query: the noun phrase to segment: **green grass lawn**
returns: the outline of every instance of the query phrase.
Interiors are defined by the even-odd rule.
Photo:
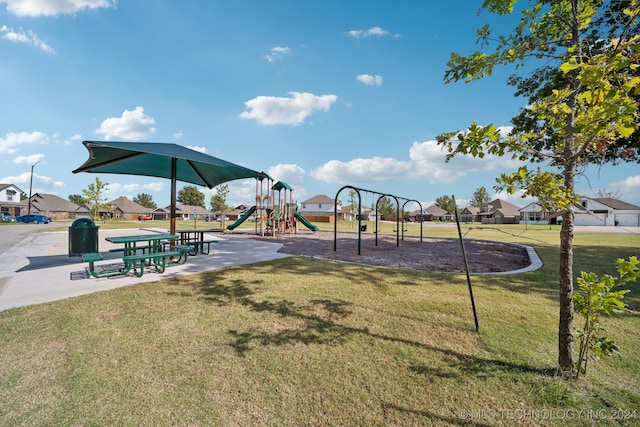
[[[481,334],[475,332],[465,276],[368,267],[296,257],[148,283],[0,313],[0,425],[390,425],[638,425],[640,417],[640,283],[626,299],[634,311],[615,319],[604,319],[609,335],[621,346],[622,356],[591,363],[588,375],[578,381],[556,378],[558,304],[557,300],[558,230],[540,226],[483,227],[476,224],[463,227],[464,237],[519,242],[535,247],[545,264],[541,270],[522,274],[472,276]],[[639,254],[640,235],[577,233],[574,269],[614,273],[614,259]],[[424,227],[425,236],[456,236],[456,228]]]

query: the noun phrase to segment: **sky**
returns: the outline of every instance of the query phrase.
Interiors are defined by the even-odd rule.
[[[109,184],[104,195],[109,201],[124,195],[131,199],[141,193],[149,193],[160,208],[170,204],[170,182],[165,179],[110,174],[71,173],[89,158],[82,140],[169,142],[179,144],[272,176],[293,188],[293,198],[300,203],[318,194],[334,198],[341,187],[348,185],[421,202],[424,209],[441,196],[455,196],[458,206],[464,207],[477,189],[485,186],[490,196],[523,206],[535,200],[494,191],[496,177],[521,165],[506,158],[488,157],[481,159],[459,156],[445,164],[446,153],[435,142],[436,135],[465,128],[471,124],[507,126],[527,100],[515,98],[505,79],[515,71],[508,67],[497,69],[493,76],[473,83],[444,83],[445,66],[452,52],[469,53],[476,49],[476,30],[489,22],[498,33],[509,34],[517,16],[497,18],[485,12],[478,14],[481,0],[424,1],[263,0],[0,0],[0,182],[13,184],[28,194],[33,169],[32,191],[65,197],[81,193],[97,178]],[[576,183],[577,192],[591,198],[598,189],[616,193],[625,201],[640,206],[640,169],[636,163],[619,166],[589,167]],[[255,204],[255,180],[229,181],[228,205]],[[371,205],[377,197],[363,192],[363,204]],[[208,202],[215,190],[199,187]],[[338,199],[346,203],[349,191],[342,191]]]

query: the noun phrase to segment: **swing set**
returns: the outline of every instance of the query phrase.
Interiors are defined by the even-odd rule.
[[[366,225],[362,226],[362,197],[361,192],[367,193],[377,197],[375,205],[375,246],[378,246],[379,216],[379,209],[380,201],[386,197],[394,199],[396,203],[396,236],[396,246],[400,246],[400,239],[404,240],[404,216],[400,216],[408,202],[416,202],[420,207],[420,241],[423,241],[423,211],[422,204],[418,201],[414,199],[409,199],[390,194],[356,187],[350,185],[346,185],[339,189],[335,196],[334,205],[334,214],[336,219],[338,216],[337,208],[338,204],[338,198],[341,192],[345,189],[351,189],[356,192],[358,199],[358,213],[357,217],[358,223],[358,255],[361,255],[361,250],[362,232],[366,231]],[[334,253],[337,249],[337,220],[334,223]],[[401,208],[400,204],[400,200],[405,200]]]
[[[397,246],[399,246],[400,238],[400,230],[402,230],[402,238],[404,241],[404,217],[400,222],[400,207],[399,200],[404,200],[402,207],[403,211],[407,203],[411,201],[418,203],[420,207],[420,241],[423,242],[423,211],[421,203],[414,199],[408,199],[393,195],[346,185],[339,189],[335,197],[334,203],[335,209],[334,214],[337,219],[337,213],[338,197],[342,190],[349,188],[355,191],[358,197],[358,255],[361,255],[361,233],[366,230],[366,225],[362,227],[362,200],[361,191],[374,195],[378,195],[375,206],[375,245],[378,246],[378,237],[379,204],[383,197],[390,197],[396,200],[396,228]],[[474,319],[476,332],[479,333],[479,325],[471,282],[467,257],[462,235],[457,209],[455,209],[455,215],[459,238],[465,266],[466,277]],[[337,251],[337,220],[334,223],[334,252]],[[455,196],[452,197],[455,205]]]

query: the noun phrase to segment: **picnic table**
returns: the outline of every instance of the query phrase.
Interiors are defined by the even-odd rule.
[[[205,240],[205,233],[209,233],[220,230],[210,229],[185,229],[181,230],[176,230],[176,233],[180,235],[179,240],[180,244],[193,246],[194,250],[188,254],[195,256],[199,250],[201,254],[208,254],[210,251],[210,247],[211,243],[218,243],[218,240]],[[206,247],[206,253],[205,250],[205,245]]]
[[[104,258],[98,253],[83,254],[84,261],[89,263],[89,270],[92,276],[97,278],[128,274],[132,269],[137,276],[141,277],[144,273],[144,266],[154,267],[160,273],[164,272],[167,265],[178,264],[182,264],[186,262],[187,258],[187,254],[193,250],[193,246],[180,246],[177,250],[167,251],[163,250],[163,242],[177,240],[178,236],[166,233],[153,233],[153,234],[118,236],[107,237],[106,240],[112,243],[124,245],[123,252],[124,267],[96,271],[94,263]],[[168,259],[178,259],[175,261],[166,262]]]
[[[174,241],[178,239],[178,236],[167,233],[151,233],[153,234],[118,236],[114,236],[105,238],[106,241],[117,244],[124,244],[124,256],[135,255],[140,248],[144,252],[148,251],[152,253],[162,252],[162,241]],[[144,243],[146,245],[138,246],[139,243]]]

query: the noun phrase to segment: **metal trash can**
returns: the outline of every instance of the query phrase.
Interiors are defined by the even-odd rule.
[[[68,232],[69,236],[69,256],[80,256],[87,253],[98,253],[98,228],[92,220],[88,218],[77,218],[71,225]]]

